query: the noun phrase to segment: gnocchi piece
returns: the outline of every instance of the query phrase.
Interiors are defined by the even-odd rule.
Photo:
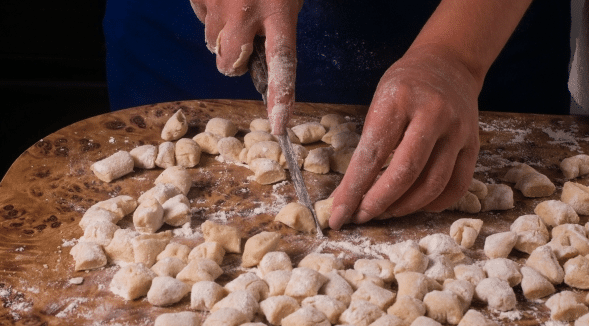
[[[545,297],[552,294],[556,291],[552,283],[548,281],[545,277],[534,269],[530,267],[526,266],[522,266],[521,271],[522,276],[521,287],[523,291],[524,296],[529,300],[533,300]]]
[[[82,218],[79,223],[79,226],[84,230],[91,224],[98,222],[105,222],[112,223],[116,224],[121,218],[117,217],[117,215],[111,211],[98,207],[92,206],[85,212]]]
[[[352,131],[352,132],[356,130],[356,123],[354,122],[345,122],[334,126],[330,128],[328,132],[326,133],[321,138],[322,141],[328,144],[331,144],[333,136],[345,131]]]
[[[375,305],[381,309],[381,310],[386,311],[393,303],[395,299],[396,294],[391,291],[378,286],[370,282],[366,282],[359,286],[357,290],[353,293],[352,298],[352,302],[359,300],[363,300],[371,303]]]
[[[589,255],[589,239],[586,238],[585,232],[582,226],[575,224],[563,224],[552,229],[553,240],[558,239],[563,243],[572,247],[581,255]]]
[[[456,243],[465,248],[470,248],[473,246],[477,236],[479,234],[483,224],[483,221],[479,219],[463,218],[457,220],[453,222],[450,228],[450,235],[456,242]]]
[[[129,152],[132,158],[134,163],[134,167],[144,169],[151,169],[155,168],[155,160],[157,156],[158,150],[157,146],[147,144],[149,145],[144,145],[136,147]]]
[[[549,233],[541,218],[537,215],[524,215],[517,218],[510,227],[510,230],[516,233],[518,238],[514,247],[516,249],[523,252],[530,253],[538,247],[546,244],[549,239]]]
[[[243,148],[240,153],[239,156],[239,162],[245,164],[247,164],[247,156],[248,150],[247,148]]]
[[[230,292],[227,296],[216,303],[211,310],[212,313],[224,308],[232,308],[237,310],[244,314],[246,318],[246,321],[251,321],[256,313],[259,309],[259,303],[252,294],[248,291],[241,290],[243,291]]]
[[[149,303],[155,306],[168,306],[178,302],[190,292],[190,286],[181,281],[169,276],[157,276],[153,278],[151,286],[147,294],[147,298]]]
[[[277,161],[265,158],[259,158],[252,160],[249,167],[254,173],[254,180],[261,184],[272,184],[281,181],[286,180],[286,174],[284,170]]]
[[[589,259],[584,256],[580,255],[567,261],[564,265],[564,270],[565,274],[564,281],[569,286],[580,289],[589,289]]]
[[[131,240],[139,235],[139,233],[133,230],[129,229],[120,229],[115,232],[111,241],[108,246],[104,247],[104,251],[109,262],[134,262],[135,259]]]
[[[420,316],[419,318],[418,316],[410,326],[441,326],[443,325],[433,319],[425,316]]]
[[[163,219],[164,223],[173,226],[181,226],[191,221],[191,217],[190,204],[188,198],[183,194],[179,194],[167,200],[162,204],[163,214]]]
[[[581,184],[568,181],[563,186],[561,197],[561,201],[570,205],[574,209],[577,214],[584,215],[589,215],[589,187]]]
[[[508,171],[504,178],[507,181],[515,184],[514,188],[520,190],[525,197],[543,197],[552,195],[556,189],[554,184],[543,174],[540,173],[528,165],[520,163]]]
[[[175,147],[175,160],[177,165],[187,168],[195,167],[200,161],[200,157],[202,151],[200,147],[193,139],[189,138],[181,138],[176,142]]]
[[[253,236],[247,240],[244,247],[244,251],[242,257],[242,261],[241,265],[244,267],[251,267],[257,265],[261,261],[265,254],[269,252],[274,250],[278,245],[281,236],[275,232],[268,232],[264,231],[260,233]]]
[[[466,257],[458,245],[453,238],[446,234],[440,233],[429,235],[423,238],[419,242],[419,246],[423,252],[427,255],[439,254],[444,256],[448,259],[451,264],[455,265],[464,261]]]
[[[171,231],[167,231],[155,234],[142,234],[131,239],[131,243],[133,250],[134,262],[138,263],[142,263],[148,267],[150,267],[155,264],[158,254],[161,253],[169,242],[172,236]]]
[[[250,129],[252,132],[257,131],[264,131],[268,133],[272,132],[271,131],[271,128],[270,123],[268,119],[258,118],[259,119],[255,119],[250,122]]]
[[[235,253],[241,253],[241,238],[239,234],[239,230],[237,228],[227,225],[221,225],[207,220],[201,224],[201,228],[205,241],[210,242],[215,242],[219,243],[226,252]]]
[[[500,326],[496,322],[488,319],[481,313],[475,310],[471,309],[466,312],[461,320],[458,324],[458,326]]]
[[[460,303],[463,313],[467,311],[470,306],[472,299],[474,295],[475,286],[470,282],[465,280],[447,279],[443,285],[443,291],[451,292],[456,296]]]
[[[517,233],[512,231],[508,231],[490,235],[486,238],[484,246],[484,251],[487,256],[492,259],[497,258],[506,258],[512,250],[517,242],[518,237]]]
[[[480,266],[476,265],[469,265],[461,264],[454,267],[455,276],[457,280],[464,280],[468,281],[475,286],[481,281],[487,277],[485,271]]]
[[[243,324],[249,321],[246,315],[242,312],[236,309],[232,308],[223,308],[217,310],[210,315],[208,317],[202,325],[203,326],[238,326]]]
[[[478,180],[473,178],[468,190],[469,192],[474,194],[480,200],[484,199],[487,195],[488,191],[487,186],[486,184]]]
[[[335,151],[329,156],[330,162],[330,169],[338,173],[343,174],[346,172],[355,150],[355,147],[346,147]]]
[[[269,272],[265,274],[263,279],[267,283],[268,287],[268,297],[280,295],[284,295],[286,287],[291,276],[292,272],[289,270],[275,270]]]
[[[564,278],[564,272],[551,248],[548,246],[540,246],[533,251],[526,262],[526,266],[533,268],[537,271],[553,284],[559,284],[563,282]]]
[[[239,156],[241,152],[244,147],[242,143],[238,139],[234,137],[224,137],[219,140],[217,145],[220,154],[226,161],[235,162],[240,162]]]
[[[124,195],[120,195],[97,203],[92,206],[91,209],[95,208],[98,209],[103,209],[114,213],[117,219],[110,222],[116,223],[125,216],[131,213],[136,209],[137,205],[137,201],[132,197]]]
[[[310,150],[307,156],[304,161],[303,169],[310,172],[318,174],[327,174],[330,170],[330,157],[332,154],[332,149],[328,147],[319,147],[314,149]]]
[[[136,230],[142,233],[155,233],[164,223],[164,210],[162,206],[155,198],[151,198],[144,201],[138,206],[133,215],[133,223]]]
[[[337,114],[329,114],[325,115],[321,118],[320,123],[326,130],[330,130],[331,128],[335,126],[346,122],[346,120],[343,115]]]
[[[179,139],[186,134],[188,128],[188,124],[185,116],[182,110],[180,109],[173,114],[167,121],[164,126],[161,133],[161,138],[167,141],[171,141]]]
[[[497,258],[486,261],[483,268],[489,278],[498,278],[507,282],[512,288],[520,283],[522,279],[522,275],[520,272],[520,268],[518,264],[512,260],[504,258]]]
[[[293,313],[282,319],[282,326],[330,326],[331,324],[327,319],[325,315],[318,310],[310,306],[306,306],[299,309]]]
[[[513,190],[508,185],[500,184],[487,184],[487,195],[481,201],[481,210],[482,212],[498,210],[506,210],[514,208]]]
[[[173,242],[175,243],[170,243],[166,245],[165,249],[157,256],[157,261],[161,260],[168,257],[174,257],[179,259],[184,262],[188,262],[188,257],[191,250],[188,246],[179,243]]]
[[[209,154],[215,155],[219,154],[218,146],[218,142],[221,138],[221,137],[212,133],[208,132],[203,132],[198,134],[192,138],[199,146],[202,152]]]
[[[307,149],[301,145],[297,144],[292,144],[294,155],[298,166],[300,169],[303,165],[305,159],[308,155],[308,153],[309,153]],[[279,164],[285,169],[289,169],[289,168],[288,164],[284,155],[285,154],[281,152],[279,160]]]
[[[196,283],[192,286],[191,293],[191,301],[190,308],[199,311],[210,311],[215,304],[219,301],[226,296],[227,292],[225,288],[218,284],[212,281],[201,281]]]
[[[447,323],[455,325],[459,323],[463,316],[462,306],[456,295],[454,293],[447,291],[433,291],[426,294],[423,301],[426,308],[426,315],[431,318],[443,324]]]
[[[425,273],[429,263],[429,258],[421,252],[419,245],[414,240],[408,240],[392,245],[387,253],[391,261],[396,264],[394,272],[396,274],[404,272],[412,272]]]
[[[238,128],[230,121],[226,119],[220,118],[211,118],[207,123],[205,128],[205,132],[209,132],[219,136],[222,138],[225,137],[233,137],[238,132]]]
[[[247,156],[247,161],[248,165],[251,164],[253,160],[260,158],[264,158],[272,160],[276,162],[279,162],[282,151],[279,144],[275,141],[261,141],[255,143],[248,149]]]
[[[301,307],[310,306],[318,310],[324,314],[327,318],[331,324],[337,324],[340,315],[345,311],[347,307],[344,303],[326,295],[318,295],[306,298],[301,302]]]
[[[534,212],[536,214],[541,218],[546,225],[554,227],[562,224],[571,223],[579,223],[579,217],[573,208],[569,205],[561,201],[555,200],[549,200],[540,203],[535,207]]]
[[[438,254],[434,254],[429,256],[429,264],[424,274],[427,277],[441,284],[447,279],[452,279],[455,277],[452,264],[450,262],[445,256]]]
[[[199,259],[190,260],[186,267],[179,272],[176,276],[177,279],[184,282],[190,285],[193,285],[198,282],[205,281],[213,281],[223,274],[223,271],[214,261],[204,258],[197,258]]]
[[[298,138],[302,144],[306,144],[316,142],[322,139],[322,138],[326,133],[325,129],[320,123],[316,122],[311,122],[298,125],[291,128],[294,133]]]
[[[387,315],[385,314],[368,326],[405,326],[405,324],[402,319],[392,315]]]
[[[109,288],[112,293],[121,297],[126,300],[133,300],[146,295],[151,287],[152,281],[156,276],[156,274],[144,265],[140,263],[133,263],[124,266],[113,275]]]
[[[265,275],[273,271],[280,270],[285,270],[290,271],[293,269],[291,260],[289,256],[284,252],[272,251],[265,254],[259,263],[258,268],[262,275]]]
[[[395,275],[397,280],[398,285],[398,289],[397,296],[409,296],[415,298],[419,300],[423,300],[424,296],[429,292],[429,283],[425,275],[421,273],[413,272],[404,272]]]
[[[369,275],[366,275],[361,272],[351,269],[347,270],[337,270],[337,274],[338,273],[351,285],[354,290],[357,290],[362,284],[367,283],[372,283],[380,287],[384,287],[384,282],[381,278]]]
[[[129,173],[133,172],[134,162],[132,157],[129,152],[125,151],[119,151],[102,160],[96,162],[92,164],[90,168],[98,179],[108,183],[125,175]]]
[[[538,173],[538,171],[528,165],[523,163],[519,163],[515,162],[513,167],[509,169],[503,178],[506,182],[512,183],[516,183],[520,180],[526,175],[529,174]]]
[[[296,144],[301,144],[301,142],[297,135],[293,132],[291,128],[286,128],[287,134],[290,140],[293,145]]]
[[[367,326],[386,314],[377,306],[367,301],[361,300],[352,300],[348,308],[341,314],[339,319],[340,323],[349,324],[357,326]]]
[[[159,276],[166,276],[175,277],[182,269],[186,267],[186,263],[180,259],[176,257],[166,257],[158,261],[150,268]]]
[[[225,289],[229,292],[241,291],[242,290],[248,291],[255,297],[256,301],[265,300],[268,296],[269,288],[266,282],[261,279],[254,273],[249,272],[240,275],[236,278],[225,285]]]
[[[570,291],[562,291],[550,297],[546,302],[546,306],[550,309],[551,313],[551,319],[561,321],[573,321],[589,312],[589,309],[583,303],[579,302],[574,292]]]
[[[324,274],[329,272],[333,270],[339,270],[344,269],[343,262],[333,254],[329,253],[311,253],[306,256],[299,262],[298,267],[304,267],[312,269],[320,273]]]
[[[573,179],[580,176],[584,175],[589,174],[589,156],[584,154],[581,154],[574,156],[563,159],[560,164],[560,167],[566,179]]]
[[[297,311],[300,307],[299,303],[294,299],[288,296],[282,295],[271,297],[259,303],[262,312],[266,318],[269,323],[275,325],[281,325],[283,319],[287,316]]]
[[[398,317],[403,320],[407,324],[411,324],[417,317],[424,316],[426,312],[426,308],[422,301],[415,298],[411,296],[404,295],[402,296],[398,296],[396,302],[392,306],[388,308],[387,313]]]
[[[149,199],[155,199],[162,205],[169,199],[182,193],[176,186],[170,183],[159,183],[144,193],[139,197],[138,202],[140,204]]]
[[[165,313],[158,316],[154,322],[154,326],[201,326],[201,319],[199,315],[193,312],[185,311],[186,312],[170,313]]]
[[[468,192],[455,203],[448,208],[448,210],[457,211],[473,214],[477,213],[481,211],[481,204],[479,199],[476,195],[472,193],[467,191]]]
[[[360,135],[353,131],[343,131],[332,136],[331,141],[331,146],[337,151],[346,148],[355,148],[358,144],[360,140]]]
[[[589,314],[586,314],[580,317],[575,321],[574,326],[589,326]]]
[[[274,220],[282,223],[298,231],[306,233],[314,233],[316,229],[315,221],[311,212],[306,206],[297,202],[292,202],[283,207],[276,216]]]
[[[174,166],[165,169],[154,181],[156,185],[162,183],[167,183],[172,184],[178,188],[179,191],[185,195],[187,195],[192,185],[192,178],[188,172],[184,167],[178,166]]]
[[[73,257],[75,264],[74,271],[89,270],[99,268],[105,266],[107,263],[107,259],[105,254],[102,248],[99,244],[90,242],[78,242],[70,251],[70,253]]]
[[[320,288],[319,293],[330,297],[341,302],[346,306],[350,305],[352,295],[354,291],[351,285],[336,271],[332,271],[323,275],[327,278],[327,282]]]
[[[553,238],[545,245],[550,247],[554,253],[558,261],[562,264],[568,260],[579,255],[579,251],[575,247],[571,245],[571,242],[568,234],[562,234]]]
[[[79,240],[82,242],[93,242],[98,244],[104,247],[108,245],[111,241],[115,233],[120,227],[113,223],[108,221],[97,220],[90,223],[84,230],[84,234]]]
[[[324,229],[329,227],[329,219],[330,219],[333,202],[333,197],[331,197],[326,199],[318,201],[314,203],[314,209],[321,228]]]
[[[292,273],[288,283],[285,289],[285,294],[294,298],[300,302],[305,298],[317,295],[319,290],[328,280],[327,278],[318,272],[312,269],[304,267],[297,267],[292,270]]]
[[[389,260],[385,259],[358,259],[354,264],[354,269],[364,274],[381,278],[384,282],[391,282],[395,280],[394,270],[396,265]]]
[[[246,149],[250,149],[253,144],[263,141],[271,141],[276,142],[276,138],[272,135],[271,135],[269,131],[263,131],[259,130],[257,131],[252,131],[244,136],[244,145]]]
[[[164,142],[159,145],[158,149],[158,153],[155,160],[155,165],[161,168],[168,168],[176,165],[175,156],[175,144],[171,142]]]
[[[479,300],[487,303],[490,308],[502,311],[508,311],[515,308],[517,301],[515,294],[513,290],[506,281],[501,280],[497,278],[487,278],[479,282],[479,283],[475,288],[475,297]]]

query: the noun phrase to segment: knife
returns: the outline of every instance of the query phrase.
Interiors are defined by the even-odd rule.
[[[307,207],[311,212],[315,222],[316,230],[316,234],[318,238],[324,237],[318,219],[311,203],[307,189],[295,156],[291,141],[287,133],[280,135],[276,135],[283,153],[288,164],[291,177],[293,181],[296,193],[300,203]],[[253,45],[253,50],[248,63],[248,68],[253,82],[256,89],[262,96],[264,104],[267,105],[268,77],[268,71],[265,53],[265,38],[261,36],[256,36]]]

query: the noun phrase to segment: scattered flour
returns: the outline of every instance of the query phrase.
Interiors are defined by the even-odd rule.
[[[512,321],[519,320],[523,318],[522,312],[515,310],[511,311],[508,311],[500,312],[499,317],[501,319],[508,319]]]
[[[560,130],[555,131],[548,127],[542,128],[542,131],[548,135],[554,141],[548,141],[549,144],[553,144],[562,146],[567,147],[572,151],[581,152],[582,150],[576,138],[572,132],[578,131],[578,127],[574,124],[570,126],[570,131]]]
[[[72,302],[67,305],[64,309],[57,314],[56,313],[56,317],[60,318],[64,318],[68,316],[70,314],[76,311],[79,306],[83,303],[87,302],[89,300],[86,298],[71,298]]]
[[[61,246],[64,247],[72,247],[77,243],[78,239],[74,238],[69,240],[63,239],[62,238],[62,242],[63,242]]]

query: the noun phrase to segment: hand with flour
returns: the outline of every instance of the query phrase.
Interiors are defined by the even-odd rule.
[[[471,181],[479,149],[478,130],[478,98],[486,73],[522,17],[532,0],[516,2],[505,0],[490,2],[484,0],[464,1],[443,0],[430,18],[405,55],[388,69],[380,81],[369,109],[360,141],[342,181],[334,193],[332,213],[329,223],[331,228],[338,229],[345,223],[363,223],[375,218],[388,218],[406,215],[419,210],[440,211],[453,204],[466,192]],[[392,161],[382,175],[377,178],[384,163],[394,151]]]
[[[296,34],[297,16],[303,4],[303,0],[191,0],[191,4],[197,16],[205,25],[205,38],[208,49],[216,55],[216,63],[219,71],[228,76],[239,76],[247,72],[247,65],[249,58],[253,51],[253,40],[256,35],[266,36],[266,56],[268,63],[268,113],[271,123],[273,135],[284,133],[294,101],[296,66]]]

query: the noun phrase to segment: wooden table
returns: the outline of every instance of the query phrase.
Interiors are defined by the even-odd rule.
[[[14,163],[0,184],[0,298],[3,304],[0,310],[0,325],[48,325],[67,324],[86,325],[98,321],[134,325],[150,324],[156,316],[164,312],[185,310],[189,305],[189,298],[170,308],[153,307],[145,300],[126,302],[108,291],[108,284],[117,267],[112,266],[89,272],[74,272],[69,249],[83,233],[77,224],[85,210],[98,201],[122,194],[136,197],[153,186],[153,181],[162,169],[140,170],[110,183],[101,182],[90,171],[90,164],[119,150],[129,150],[141,144],[161,144],[160,132],[167,119],[179,108],[185,111],[190,127],[186,137],[191,137],[202,131],[210,118],[218,116],[230,119],[240,127],[238,138],[244,136],[252,119],[266,116],[262,103],[257,101],[208,100],[167,103],[133,108],[98,116],[78,122],[47,136],[25,151]],[[467,255],[476,259],[485,259],[482,249],[485,236],[508,229],[511,222],[520,215],[532,213],[536,204],[550,198],[526,199],[515,190],[516,208],[502,212],[490,212],[471,215],[456,212],[422,213],[394,220],[371,222],[361,226],[347,226],[340,232],[326,231],[327,241],[300,234],[272,220],[280,207],[296,198],[291,182],[274,185],[259,185],[247,178],[253,174],[245,167],[219,162],[211,155],[203,154],[200,165],[189,171],[195,183],[189,194],[194,212],[191,229],[177,230],[175,240],[193,246],[203,241],[198,226],[206,219],[239,226],[245,239],[263,230],[277,231],[283,235],[279,249],[288,252],[295,263],[314,249],[340,254],[349,268],[358,257],[383,257],[381,249],[390,244],[439,232],[448,233],[451,222],[460,217],[476,217],[484,220],[485,225],[472,250],[467,250]],[[558,199],[564,180],[558,166],[561,159],[583,152],[589,152],[589,121],[583,117],[518,114],[482,112],[480,119],[481,150],[475,177],[484,182],[499,182],[512,161],[526,162],[548,176],[557,186],[557,192],[549,199]],[[489,310],[481,303],[473,303],[474,307],[503,324],[536,325],[548,320],[548,310],[541,302],[527,302],[517,286],[516,293],[520,302],[516,313],[504,314]],[[297,103],[291,125],[317,120],[326,113],[340,113],[361,124],[367,108],[362,106]],[[304,175],[312,201],[326,198],[342,178],[337,174],[316,175],[305,171]],[[237,255],[227,255],[223,267],[226,272],[218,281],[225,282],[242,272]],[[85,279],[82,285],[73,285],[68,280],[80,276]],[[521,261],[527,257],[514,251],[512,258]],[[580,178],[579,183],[589,184],[588,180]],[[582,216],[581,223],[587,222],[587,216]]]

